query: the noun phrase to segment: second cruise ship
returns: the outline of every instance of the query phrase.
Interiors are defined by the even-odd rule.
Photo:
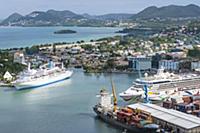
[[[148,87],[148,95],[150,100],[155,100],[155,101],[164,99],[175,92],[179,91],[183,91],[188,90],[192,88],[193,89],[199,85],[200,85],[200,76],[195,74],[187,74],[178,75],[173,73],[165,72],[163,68],[158,70],[157,74],[156,74],[152,76],[148,76],[146,73],[144,78],[139,78],[135,80],[132,86],[125,91],[118,95],[126,101],[128,101],[135,98],[144,96],[144,85],[147,85]]]

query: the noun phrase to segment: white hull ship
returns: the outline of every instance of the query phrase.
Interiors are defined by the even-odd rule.
[[[53,68],[48,68],[36,70],[32,70],[28,69],[28,71],[21,73],[21,74],[17,80],[12,83],[14,87],[18,90],[20,90],[31,89],[40,87],[55,83],[67,79],[71,77],[73,73],[72,71],[66,70],[62,68],[62,69],[58,67],[51,67]]]
[[[138,97],[144,97],[145,92],[144,90],[144,86],[147,85],[148,87],[148,96],[150,100],[154,101],[158,101],[163,100],[167,98],[172,94],[175,92],[180,91],[186,91],[192,88],[195,89],[200,87],[200,76],[194,74],[182,75],[176,75],[172,73],[163,73],[164,69],[159,69],[157,74],[153,76],[149,76],[149,78],[146,74],[144,78],[136,79],[133,85],[125,91],[118,95],[126,101],[130,101],[128,100],[134,99]]]

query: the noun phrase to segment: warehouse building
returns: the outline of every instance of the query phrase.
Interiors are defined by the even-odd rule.
[[[136,71],[143,70],[150,70],[152,67],[152,58],[150,57],[141,56],[139,57],[129,57],[128,61],[129,59],[129,68],[131,68]]]
[[[179,66],[180,62],[179,61],[169,60],[163,60],[159,61],[159,68],[165,68],[165,70],[168,70],[175,71],[179,70]]]
[[[151,113],[153,119],[155,123],[161,125],[161,127],[171,129],[176,133],[200,133],[200,118],[184,113],[174,110],[170,109],[166,109],[164,108],[153,104],[137,103],[138,104],[134,104],[127,106],[134,109],[139,109],[147,111],[150,113]]]

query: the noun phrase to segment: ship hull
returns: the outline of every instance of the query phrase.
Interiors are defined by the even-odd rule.
[[[73,72],[69,71],[62,74],[58,75],[56,75],[51,77],[47,76],[40,78],[37,79],[32,81],[27,81],[13,84],[13,85],[17,90],[21,90],[32,89],[41,87],[56,83],[70,78]]]
[[[95,106],[93,109],[95,113],[96,113],[98,117],[107,123],[114,126],[119,128],[121,129],[125,129],[132,132],[137,133],[156,133],[157,129],[147,128],[140,128],[133,126],[131,126],[116,120],[112,118],[110,118],[104,114],[100,113]]]
[[[140,94],[136,95],[133,95],[129,94],[131,95],[126,95],[120,94],[120,97],[125,101],[130,101],[130,100],[139,98],[143,95]]]

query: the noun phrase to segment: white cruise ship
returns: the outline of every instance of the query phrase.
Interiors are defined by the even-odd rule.
[[[45,86],[51,84],[67,79],[71,77],[73,73],[73,71],[65,70],[62,64],[62,68],[56,67],[54,66],[52,62],[50,62],[48,67],[42,67],[39,69],[30,69],[30,65],[28,69],[20,74],[17,80],[12,83],[14,87],[18,90],[30,89]]]
[[[152,100],[162,100],[166,98],[171,94],[172,94],[177,91],[182,90],[186,90],[193,87],[197,86],[200,87],[200,76],[195,74],[187,74],[177,75],[172,73],[164,72],[164,69],[159,69],[156,75],[150,76],[149,77],[146,73],[145,76],[146,77],[142,78],[136,79],[132,86],[125,91],[118,95],[126,101],[128,101],[137,97],[141,97],[145,95],[145,93],[143,89],[144,85],[147,85],[149,89],[148,94],[149,99]]]

